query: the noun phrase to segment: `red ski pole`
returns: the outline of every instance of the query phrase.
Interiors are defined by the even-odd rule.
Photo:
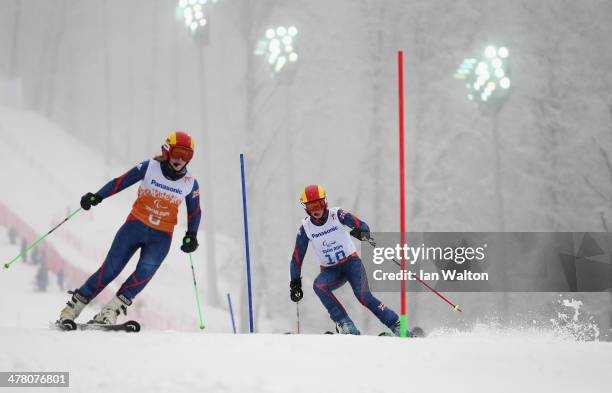
[[[435,294],[452,307],[454,311],[462,312],[458,304],[455,304],[449,300],[439,292],[437,291],[425,282],[417,277],[415,275],[414,279],[423,285],[428,289]],[[368,239],[369,244],[373,247],[376,247],[376,242],[372,239]],[[397,265],[401,267],[400,263],[396,260],[396,259],[392,258],[390,259]]]

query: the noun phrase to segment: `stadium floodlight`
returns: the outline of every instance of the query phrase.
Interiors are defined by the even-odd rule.
[[[289,65],[298,61],[298,54],[295,49],[295,42],[299,32],[295,26],[279,26],[269,28],[265,31],[264,38],[258,41],[255,51],[255,55],[264,57],[267,62],[275,73],[279,73]]]
[[[190,30],[191,34],[195,35],[202,31],[208,25],[208,19],[205,12],[205,8],[209,3],[213,4],[218,2],[218,0],[179,0],[176,9],[176,14],[178,19],[183,19],[186,27]]]
[[[482,113],[497,113],[501,108],[505,102],[508,96],[511,84],[510,74],[508,66],[509,52],[508,48],[503,46],[487,45],[478,57],[464,59],[454,75],[456,79],[463,81],[468,91],[468,99],[476,103]]]
[[[493,154],[495,158],[494,182],[495,186],[497,220],[499,233],[505,231],[502,187],[501,164],[498,126],[499,120],[499,112],[509,96],[511,81],[508,64],[509,52],[508,48],[503,46],[487,45],[476,57],[464,59],[453,76],[462,82],[468,91],[467,98],[478,106],[481,114],[491,116]],[[502,254],[502,263],[504,258]]]

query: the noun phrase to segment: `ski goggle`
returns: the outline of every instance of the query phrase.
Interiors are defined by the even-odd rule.
[[[304,206],[307,211],[315,211],[320,209],[323,210],[325,209],[327,204],[326,203],[325,199],[320,199],[313,201],[304,203]]]
[[[181,159],[186,162],[190,161],[193,157],[194,152],[192,149],[180,146],[171,146],[169,150],[169,152],[170,158],[175,159]]]

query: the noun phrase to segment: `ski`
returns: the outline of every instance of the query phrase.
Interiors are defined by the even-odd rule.
[[[413,328],[413,329],[408,331],[407,339],[408,338],[424,338],[425,334],[422,328],[418,327]],[[377,336],[386,337],[394,337],[396,336],[392,333],[388,332],[382,332]]]
[[[426,337],[426,335],[423,329],[419,327],[414,327],[411,332],[412,332],[412,335],[417,338],[422,338]]]
[[[425,337],[425,335],[423,329],[417,327],[413,329],[410,333],[412,334],[407,337],[410,338],[421,338]],[[377,335],[377,336],[382,337],[395,337],[394,333],[388,332],[382,332]],[[332,331],[326,331],[322,333],[319,334],[328,335],[338,335],[340,334]],[[295,335],[298,333],[292,332],[286,332],[283,334],[288,335]]]
[[[297,335],[301,334],[305,335],[307,334],[301,333],[290,332],[286,332],[282,334],[289,335]],[[330,331],[326,331],[322,333],[319,333],[325,335],[338,334]]]
[[[118,324],[111,324],[85,323],[77,323],[68,319],[61,322],[57,321],[53,325],[63,331],[84,330],[111,331],[134,332],[139,332],[141,329],[141,325],[136,321],[131,320],[124,323]]]

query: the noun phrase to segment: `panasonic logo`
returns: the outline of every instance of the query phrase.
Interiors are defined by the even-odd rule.
[[[153,179],[151,180],[151,184],[155,186],[164,190],[182,195],[182,190],[175,188],[170,187],[164,184],[158,183]]]
[[[318,237],[323,236],[330,233],[335,231],[339,229],[337,228],[339,227],[335,226],[331,228],[322,232],[318,233],[313,233],[313,235],[311,235],[315,238]]]

